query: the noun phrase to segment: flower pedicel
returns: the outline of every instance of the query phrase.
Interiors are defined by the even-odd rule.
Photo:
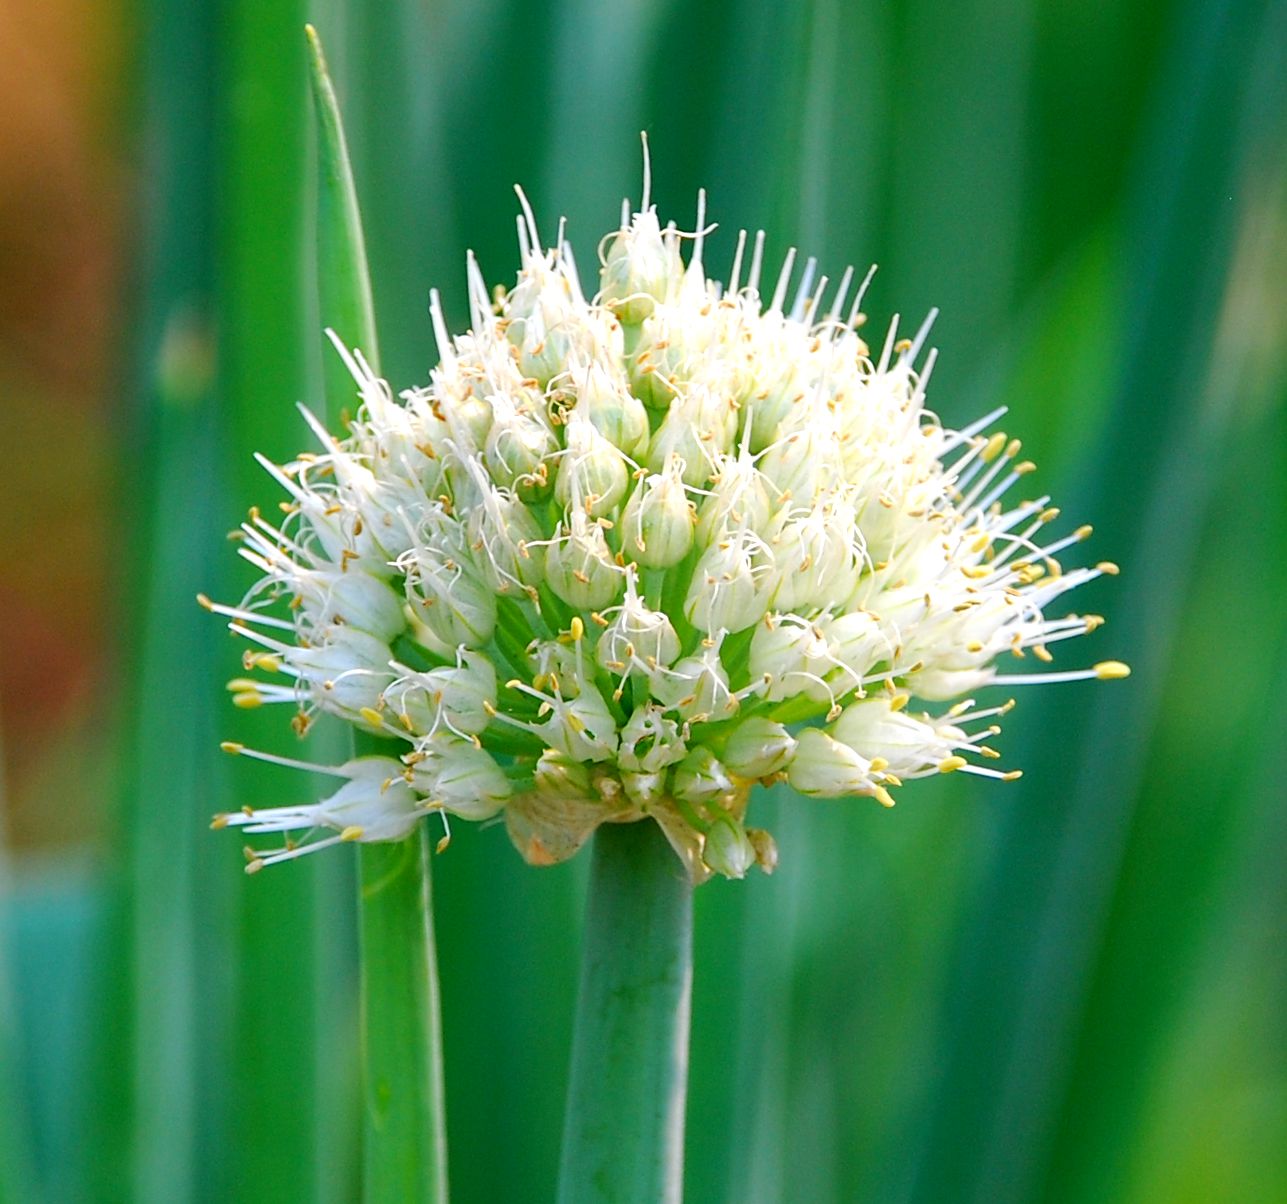
[[[546,865],[572,856],[601,822],[657,821],[694,880],[776,864],[772,837],[743,823],[754,784],[785,780],[804,796],[868,796],[889,807],[907,780],[955,771],[1008,780],[989,741],[1012,702],[979,706],[968,696],[986,687],[1125,676],[1127,667],[1111,660],[1086,669],[1001,674],[1000,656],[1050,662],[1050,645],[1095,629],[1097,615],[1045,616],[1063,593],[1116,567],[1107,563],[1064,570],[1057,557],[1091,533],[1045,534],[1057,515],[1046,497],[1012,498],[1032,466],[989,414],[960,430],[945,429],[924,404],[935,352],[923,353],[930,323],[900,341],[895,320],[874,360],[860,334],[862,293],[849,270],[831,293],[810,260],[792,292],[794,250],[771,285],[762,275],[763,237],[741,235],[726,286],[706,277],[704,196],[692,236],[660,225],[645,181],[642,208],[604,240],[598,294],[587,299],[564,234],[546,251],[525,201],[517,224],[522,265],[514,289],[490,295],[472,255],[467,263],[472,329],[450,339],[436,294],[431,309],[441,360],[427,387],[392,396],[358,352],[336,345],[355,379],[362,406],[341,440],[304,410],[321,449],[281,466],[260,460],[288,496],[276,524],[255,509],[241,528],[241,552],[263,575],[237,607],[202,601],[254,645],[231,688],[236,705],[287,704],[301,734],[320,710],[391,740],[389,753],[326,769],[342,784],[319,803],[218,815],[214,826],[287,834],[279,847],[249,852],[249,871],[339,842],[400,840],[430,813],[482,820],[503,812],[512,840],[528,861]],[[229,751],[315,770],[319,767],[226,743]]]

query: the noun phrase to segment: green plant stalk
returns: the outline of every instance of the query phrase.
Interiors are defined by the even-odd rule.
[[[681,864],[656,823],[604,824],[595,835],[558,1195],[561,1204],[679,1201],[682,1193],[684,1128],[692,972],[692,887]]]
[[[218,237],[216,247],[219,416],[225,499],[218,516],[221,531],[243,516],[247,503],[273,496],[253,451],[280,463],[299,450],[301,425],[293,403],[314,393],[307,340],[313,329],[306,279],[311,260],[306,55],[300,37],[306,6],[301,0],[265,4],[234,0],[218,7],[217,31]],[[353,894],[339,863],[306,857],[287,874],[261,875],[249,889],[235,887],[235,850],[225,847],[224,879],[234,893],[235,954],[231,969],[235,1042],[211,1072],[229,1075],[232,1101],[226,1120],[227,1143],[213,1152],[214,1198],[235,1197],[250,1204],[288,1199],[346,1200],[349,1159],[344,1137],[352,1131],[357,1092],[349,1095],[343,1053],[333,1037],[336,1011],[349,1000],[343,940],[332,919]],[[225,795],[220,811],[245,804],[261,808],[309,785],[263,770]],[[236,737],[251,747],[280,749],[291,736],[278,708],[240,714]],[[229,564],[217,593],[238,598],[251,578]],[[310,737],[311,759],[329,760],[328,734],[322,724]]]
[[[320,312],[323,326],[334,331],[347,347],[360,349],[372,366],[378,370],[379,358],[371,283],[363,230],[346,138],[335,92],[317,30],[311,25],[305,27],[309,52],[309,70],[318,128],[318,281]],[[338,356],[326,346],[323,361],[327,400],[333,414],[353,402],[354,384]]]
[[[394,843],[376,843],[360,846],[361,1009],[365,1115],[364,1198],[367,1204],[410,1204],[447,1200],[447,1159],[444,1126],[443,1081],[440,1045],[440,1007],[433,925],[429,833],[423,823],[410,839]]]
[[[414,1204],[447,1200],[447,1165],[440,1012],[427,827],[421,823],[416,834],[403,842],[361,845],[359,851],[361,1034],[364,1086],[363,1182],[366,1204]],[[318,291],[322,319],[347,345],[359,347],[377,372],[379,363],[372,292],[356,188],[336,95],[316,29],[307,26],[310,76],[318,123]],[[353,403],[355,387],[333,352],[326,356],[325,384],[329,412],[334,416]],[[357,736],[357,752],[390,754],[387,740]]]

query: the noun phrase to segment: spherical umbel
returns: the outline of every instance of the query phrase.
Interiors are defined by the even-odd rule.
[[[287,495],[278,526],[253,510],[241,529],[241,553],[262,576],[239,606],[207,604],[253,645],[231,690],[238,706],[286,703],[300,732],[322,711],[389,739],[389,754],[330,769],[345,783],[319,803],[218,816],[215,825],[306,835],[250,857],[251,870],[337,842],[401,839],[430,813],[482,820],[503,812],[516,847],[536,865],[571,857],[602,822],[657,821],[695,880],[776,865],[773,838],[743,822],[754,785],[785,782],[807,797],[867,796],[889,807],[909,779],[957,771],[1008,780],[989,741],[1010,704],[956,700],[993,686],[1125,676],[1120,661],[1062,672],[1000,674],[997,659],[1051,661],[1050,646],[1098,627],[1097,615],[1047,615],[1061,595],[1116,566],[1064,568],[1056,557],[1088,536],[1088,527],[1052,539],[1050,499],[1018,490],[1031,471],[1016,441],[993,429],[1003,410],[953,432],[924,408],[934,353],[923,354],[929,326],[899,341],[896,319],[876,357],[860,336],[862,287],[850,299],[851,271],[832,292],[808,264],[790,300],[794,251],[775,282],[761,281],[763,235],[749,254],[743,232],[727,286],[705,275],[703,199],[693,235],[662,225],[648,200],[603,242],[599,292],[587,299],[566,241],[546,250],[524,201],[517,285],[493,299],[470,257],[471,330],[450,339],[435,293],[432,310],[441,359],[427,386],[394,396],[358,352],[340,347],[362,404],[340,439],[305,412],[321,448],[280,466],[261,461]],[[293,765],[299,763],[229,744],[228,750]]]

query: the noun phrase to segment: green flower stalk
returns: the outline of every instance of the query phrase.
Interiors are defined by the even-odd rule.
[[[252,645],[231,688],[237,706],[283,705],[301,733],[321,711],[390,742],[389,752],[328,767],[337,789],[317,802],[221,815],[214,823],[284,839],[248,853],[251,872],[337,844],[402,841],[433,815],[449,840],[451,819],[503,818],[518,852],[538,866],[569,859],[602,825],[612,825],[596,858],[563,1184],[565,1199],[674,1198],[680,1155],[674,1126],[641,1126],[614,1162],[577,1121],[624,1106],[607,1085],[649,1082],[648,1058],[670,1058],[687,1010],[687,976],[661,973],[629,990],[640,1035],[634,1069],[621,1070],[620,1049],[587,1048],[588,1030],[624,1042],[617,1016],[630,965],[602,954],[623,915],[643,925],[637,963],[669,965],[687,938],[688,911],[671,899],[672,924],[648,921],[643,899],[666,896],[665,874],[695,883],[776,865],[773,836],[746,823],[754,786],[784,781],[805,797],[862,796],[890,807],[907,781],[950,771],[1009,781],[990,742],[1011,701],[975,702],[985,688],[1125,676],[1124,664],[1003,674],[997,659],[1050,662],[1052,645],[1095,629],[1098,616],[1048,613],[1064,594],[1116,566],[1063,567],[1058,557],[1090,533],[1046,534],[1059,515],[1045,495],[1013,496],[1032,469],[1017,441],[994,429],[1003,408],[955,431],[926,410],[932,315],[912,338],[900,338],[896,318],[875,355],[861,336],[863,293],[848,269],[834,290],[810,261],[798,275],[792,249],[775,277],[764,275],[764,236],[740,234],[726,284],[707,276],[705,195],[691,234],[660,223],[645,179],[643,203],[601,242],[597,290],[588,295],[562,228],[547,248],[524,196],[517,225],[521,267],[513,288],[490,291],[472,255],[467,262],[470,329],[452,338],[435,292],[431,309],[440,360],[427,385],[395,395],[358,350],[332,339],[354,382],[357,411],[340,438],[301,406],[317,446],[283,466],[260,460],[284,494],[280,519],[254,509],[242,527],[240,552],[261,578],[238,605],[206,604]],[[656,824],[678,861],[623,857],[615,825]],[[631,1187],[639,1142],[663,1144],[657,1192]],[[230,743],[229,751],[286,764],[292,759]]]

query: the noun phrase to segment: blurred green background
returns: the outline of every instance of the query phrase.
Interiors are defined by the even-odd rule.
[[[1132,679],[1025,693],[1003,746],[1027,774],[1019,785],[921,782],[897,810],[761,796],[752,815],[779,835],[779,873],[700,889],[687,1183],[692,1201],[1287,1201],[1287,721],[1282,684],[1287,667],[1287,4],[1282,0],[897,0],[782,4],[764,0],[358,0],[308,4],[287,0],[0,0],[0,399],[7,433],[0,510],[9,520],[0,572],[0,734],[5,752],[0,909],[0,1201],[349,1201],[356,1191],[355,921],[348,859],[322,856],[246,881],[236,841],[204,830],[215,809],[298,797],[301,782],[219,759],[221,735],[285,749],[285,726],[232,710],[222,690],[238,652],[192,596],[240,592],[226,533],[249,503],[276,501],[249,453],[288,456],[307,442],[292,403],[320,398],[324,361],[315,318],[315,170],[302,23],[317,22],[338,80],[367,228],[385,370],[399,388],[426,379],[433,353],[425,302],[432,284],[463,327],[465,247],[495,281],[515,270],[513,182],[522,181],[548,234],[564,213],[582,264],[640,182],[638,130],[649,130],[661,212],[689,223],[702,184],[720,226],[707,262],[730,253],[738,226],[766,227],[775,258],[795,243],[831,271],[881,264],[866,307],[876,324],[942,307],[931,405],[957,425],[1001,403],[1066,515],[1098,528],[1090,553],[1124,565],[1078,603],[1111,619],[1084,657],[1129,659]],[[542,1201],[553,1194],[586,860],[539,872],[521,864],[502,830],[459,827],[435,866],[454,1192],[459,1201]]]

